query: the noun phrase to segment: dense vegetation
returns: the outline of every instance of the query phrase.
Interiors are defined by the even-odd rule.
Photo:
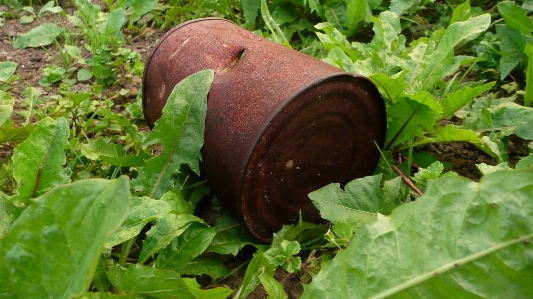
[[[0,30],[8,20],[29,26],[10,40],[10,49],[39,49],[56,57],[42,69],[36,85],[27,84],[18,72],[18,63],[1,58],[0,71],[0,225],[0,298],[245,298],[260,284],[271,298],[287,298],[283,279],[274,279],[275,272],[298,273],[304,287],[303,298],[532,298],[533,292],[533,118],[533,1],[329,0],[232,1],[84,0],[37,2],[22,0],[1,0]],[[334,183],[308,195],[329,225],[302,222],[284,227],[268,246],[257,242],[226,212],[211,225],[194,213],[197,205],[209,192],[198,171],[208,91],[215,72],[206,69],[177,84],[155,129],[148,131],[142,115],[140,79],[144,66],[141,54],[131,47],[140,37],[163,31],[189,19],[209,16],[224,17],[260,35],[351,72],[368,76],[381,89],[387,108],[388,130],[382,157],[374,176],[357,179],[342,187]],[[478,163],[479,182],[458,175],[452,164],[442,161],[430,145],[459,142],[469,143],[494,163]],[[224,284],[240,267],[228,268],[227,260],[245,248],[257,250],[241,266],[248,268],[238,288],[230,289]],[[508,154],[511,139],[529,153],[512,159]],[[174,134],[184,128],[198,132],[197,137]],[[182,113],[175,107],[184,107],[195,115]]]

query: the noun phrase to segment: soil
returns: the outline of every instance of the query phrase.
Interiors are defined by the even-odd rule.
[[[0,62],[8,60],[16,62],[18,66],[16,74],[20,75],[19,81],[12,84],[14,88],[8,92],[16,99],[15,110],[20,109],[19,105],[24,97],[20,95],[27,86],[35,86],[46,96],[47,91],[39,86],[38,82],[41,78],[42,69],[51,64],[60,64],[60,60],[56,46],[50,46],[45,49],[34,48],[22,49],[15,48],[11,45],[13,40],[18,34],[25,33],[45,20],[37,20],[29,24],[21,25],[18,19],[6,19],[5,24],[0,29]],[[421,150],[432,152],[440,161],[446,161],[453,164],[452,170],[457,172],[461,175],[477,181],[482,176],[474,164],[485,163],[493,165],[498,163],[472,145],[465,143],[454,143],[452,144],[433,144]],[[141,53],[145,62],[154,45],[165,32],[155,29],[148,28],[142,35],[130,36],[131,42],[125,46]],[[299,298],[303,291],[300,281],[300,274],[290,274],[278,268],[275,278],[282,283],[289,298]],[[511,164],[516,163],[520,157],[527,156],[529,152],[521,139],[512,137],[509,146],[509,155]],[[246,266],[234,271],[231,276],[216,285],[237,289],[243,279]],[[234,268],[251,258],[254,249],[246,248],[236,257],[227,257],[227,263],[230,268]],[[0,161],[7,159],[11,156],[14,145],[2,144],[0,148]],[[248,298],[254,299],[268,297],[265,291],[260,285]],[[12,119],[16,125],[22,122],[22,118],[13,113]],[[200,281],[204,286],[210,284],[210,280],[201,276]],[[0,6],[0,11],[7,11],[6,7]],[[66,8],[67,12],[71,13],[74,8]],[[141,127],[147,127],[146,124],[140,124]],[[117,88],[130,87],[130,86],[120,86]],[[210,217],[208,212],[205,217]],[[139,78],[134,82],[140,82]]]

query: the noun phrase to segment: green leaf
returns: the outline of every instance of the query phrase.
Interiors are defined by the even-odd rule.
[[[507,26],[502,24],[497,24],[496,29],[497,35],[500,41],[501,58],[500,61],[500,76],[502,80],[509,75],[509,73],[521,62],[525,63],[529,62],[525,53],[526,44],[533,44],[533,37],[524,34],[519,31],[511,29]]]
[[[88,289],[106,238],[119,227],[127,214],[129,203],[129,188],[127,176],[114,180],[85,180],[53,189],[33,201],[32,205],[25,209],[12,226],[6,236],[0,240],[0,272],[10,274],[0,276],[0,298],[70,298],[80,296]]]
[[[146,233],[147,237],[143,242],[143,246],[138,259],[138,264],[143,264],[149,258],[172,242],[173,239],[181,235],[192,223],[197,222],[203,223],[203,221],[195,216],[186,213],[184,214],[168,214],[158,219],[156,224]]]
[[[406,73],[402,71],[392,77],[390,77],[382,73],[374,74],[370,77],[377,86],[384,92],[386,96],[389,100],[388,104],[392,104],[396,102],[397,96],[401,94],[409,87],[404,77]]]
[[[13,75],[17,68],[18,64],[14,62],[10,61],[5,61],[0,63],[0,82],[4,82],[6,81]]]
[[[395,146],[411,139],[413,134],[416,137],[423,137],[423,128],[430,129],[435,126],[437,116],[441,114],[442,108],[432,95],[426,92],[420,92],[414,95],[405,94],[395,103],[389,108],[388,113],[389,120],[387,134],[385,142],[385,149],[391,149]]]
[[[60,33],[60,28],[56,24],[52,23],[45,23],[33,29],[26,33],[18,35],[13,44],[14,47],[23,49],[30,47],[40,47],[49,45],[53,43],[56,37],[58,37]]]
[[[243,299],[247,297],[257,286],[261,282],[259,277],[263,274],[269,276],[273,278],[276,267],[268,262],[264,255],[265,253],[261,251],[257,251],[252,259],[249,264],[242,282],[239,288],[235,294],[233,298],[236,299]]]
[[[453,172],[442,173],[444,169],[444,165],[440,162],[436,161],[426,168],[419,168],[417,173],[412,177],[414,181],[421,185],[426,186],[428,185],[428,181],[447,176],[457,176],[457,173]]]
[[[521,138],[528,140],[533,140],[533,118],[527,122],[521,123],[523,124],[518,125],[514,131],[514,134]]]
[[[89,70],[87,68],[83,68],[78,71],[77,78],[80,81],[86,81],[92,78],[93,77],[93,73]]]
[[[4,124],[10,117],[12,113],[15,102],[14,98],[7,93],[1,90],[0,91],[0,131]]]
[[[64,49],[66,53],[70,56],[74,58],[80,58],[81,56],[81,50],[79,47],[70,45],[64,45]]]
[[[195,299],[195,296],[189,291],[189,287],[179,275],[175,271],[162,270],[152,267],[148,267],[134,264],[123,270],[115,267],[110,270],[108,274],[108,278],[113,285],[118,290],[128,292],[135,292],[140,295],[144,295],[156,298],[167,299],[165,298]]]
[[[124,37],[121,30],[123,25],[125,21],[125,14],[123,8],[121,7],[111,12],[107,20],[103,23],[104,33],[106,37],[114,37],[120,40]]]
[[[133,197],[131,201],[130,209],[126,219],[120,228],[114,232],[106,241],[104,248],[110,248],[128,240],[139,234],[146,224],[149,222],[164,216],[172,209],[165,201],[151,199],[146,197],[142,198],[138,197]]]
[[[440,101],[440,103],[443,109],[443,114],[437,119],[443,119],[448,117],[454,114],[458,110],[470,102],[475,98],[480,95],[484,92],[491,89],[497,82],[492,82],[472,88],[468,86],[462,89],[447,94],[445,98]]]
[[[137,21],[144,15],[149,12],[158,4],[158,0],[133,0],[131,8],[132,8],[132,12],[130,18],[130,23],[136,22]]]
[[[296,241],[292,241],[282,240],[282,242],[273,247],[269,249],[265,252],[264,256],[271,264],[276,266],[280,266],[288,272],[293,273],[300,271],[301,267],[301,257],[293,257],[300,252],[300,244]]]
[[[288,298],[284,290],[284,288],[282,284],[276,280],[271,276],[265,273],[263,273],[259,275],[259,279],[261,283],[265,289],[268,295],[268,299],[283,299]]]
[[[510,168],[507,162],[503,162],[495,166],[484,163],[476,164],[476,166],[481,173],[483,175],[487,175],[487,174],[502,170],[509,170]]]
[[[28,138],[35,128],[35,126],[31,124],[21,127],[13,127],[13,123],[11,120],[7,119],[4,124],[0,128],[0,143],[7,142],[19,142],[23,141]]]
[[[497,106],[476,110],[464,109],[470,113],[463,118],[463,123],[462,128],[473,130],[485,131],[498,130],[502,130],[507,131],[506,135],[509,135],[520,125],[533,119],[533,108],[527,107],[510,102],[506,102]],[[492,124],[488,123],[486,118],[482,114],[484,109],[490,113],[490,119]]]
[[[257,242],[241,224],[236,219],[226,212],[218,219],[214,227],[217,232],[208,248],[208,251],[223,254],[231,254],[234,256],[246,245],[252,245]]]
[[[526,85],[524,99],[524,106],[529,107],[530,107],[533,102],[533,45],[528,43],[525,49],[525,53],[528,57],[528,62],[526,72]]]
[[[533,248],[530,244],[533,236],[533,171],[500,171],[484,176],[479,183],[460,177],[441,178],[430,182],[425,195],[410,203],[396,208],[389,217],[380,215],[377,220],[359,227],[348,249],[339,251],[337,255],[331,262],[323,264],[320,272],[306,288],[301,298],[474,298],[528,298],[533,292],[532,275],[533,263]]]
[[[467,21],[471,16],[471,10],[470,1],[468,0],[463,3],[459,5],[454,8],[452,16],[450,20],[450,24],[454,24],[452,23]]]
[[[533,168],[533,153],[532,153],[528,156],[524,158],[523,158],[515,165],[515,169],[519,170],[524,169]]]
[[[415,4],[415,0],[391,0],[389,10],[392,12],[396,13],[397,15],[401,15]]]
[[[114,144],[106,142],[104,138],[102,137],[96,140],[91,142],[87,144],[83,144],[80,148],[83,155],[88,158],[92,160],[97,160],[99,159],[108,163],[112,165],[118,166],[129,167],[140,167],[144,165],[145,161],[150,158],[150,156],[142,152],[137,155],[125,155],[122,145],[118,144]]]
[[[533,29],[533,21],[527,15],[527,11],[521,7],[516,5],[514,1],[502,1],[497,4],[498,10],[500,14],[504,19],[507,25],[512,29],[517,30],[527,35],[531,36],[531,32]]]
[[[244,27],[249,30],[251,30],[255,29],[258,12],[260,10],[261,2],[260,0],[242,0],[243,15],[245,19],[245,22]]]
[[[224,277],[228,276],[230,273],[226,267],[223,260],[221,255],[213,255],[211,256],[198,256],[191,260],[183,267],[178,271],[182,275],[198,275],[205,274],[211,277],[212,281]]]
[[[369,176],[351,181],[345,187],[343,191],[338,183],[330,184],[320,189],[309,194],[310,199],[320,212],[323,218],[334,223],[338,223],[342,222],[350,224],[357,224],[369,222],[376,219],[377,213],[388,214],[397,206],[401,204],[396,198],[398,194],[400,185],[400,180],[396,179],[390,184],[381,189],[380,185],[382,174],[373,176]]]
[[[215,229],[205,224],[197,222],[194,222],[179,236],[173,240],[166,248],[160,251],[155,264],[158,269],[178,270],[184,267],[190,260],[204,252],[216,233]]]
[[[21,203],[28,204],[30,198],[35,197],[52,188],[63,183],[62,173],[64,164],[66,160],[63,145],[67,143],[68,131],[67,121],[61,117],[56,120],[48,117],[40,121],[36,128],[25,141],[15,148],[13,155],[14,168],[13,175],[18,185],[17,191],[18,195],[14,196],[13,201]]]
[[[265,23],[265,24],[269,29],[271,33],[273,40],[277,43],[282,44],[290,48],[292,48],[291,47],[283,32],[280,28],[279,26],[270,14],[268,7],[266,3],[266,0],[261,0],[260,11],[261,9],[261,15]]]
[[[348,36],[352,36],[356,31],[360,23],[369,19],[372,14],[369,6],[366,0],[352,0],[347,3],[346,12],[348,20],[348,30],[346,34]]]
[[[219,287],[211,289],[203,290],[199,284],[197,283],[195,279],[189,278],[184,278],[183,280],[187,287],[190,293],[197,299],[226,299],[234,291],[228,288]]]
[[[152,198],[157,199],[164,193],[172,188],[172,175],[178,172],[180,165],[186,164],[199,176],[199,160],[201,156],[200,149],[203,144],[203,138],[205,126],[205,115],[207,108],[207,94],[214,76],[214,70],[205,70],[187,77],[175,86],[164,108],[162,117],[155,123],[155,127],[145,141],[146,144],[160,143],[163,147],[163,151],[159,156],[147,161],[144,167],[138,169],[138,177],[131,182],[136,190],[142,190]]]
[[[425,56],[416,69],[412,70],[412,75],[411,82],[421,82],[420,88],[423,90],[433,90],[436,82],[442,80],[447,76],[450,71],[446,69],[455,63],[454,56],[454,48],[462,42],[473,39],[483,32],[489,27],[491,19],[489,14],[484,14],[462,22],[456,22],[448,27],[443,37],[441,38],[437,47],[431,54]]]

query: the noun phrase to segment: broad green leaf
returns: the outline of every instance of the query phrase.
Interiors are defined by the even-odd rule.
[[[152,267],[143,266],[136,264],[132,264],[125,270],[114,267],[108,273],[108,278],[116,289],[125,292],[135,292],[140,295],[144,295],[156,298],[164,299],[168,298],[195,299],[195,296],[189,291],[189,287],[179,275],[175,271],[162,270]]]
[[[453,115],[454,113],[465,105],[484,92],[490,89],[494,86],[496,82],[489,83],[472,88],[468,86],[462,89],[447,94],[445,98],[440,101],[440,103],[443,109],[443,114],[437,119],[443,119]]]
[[[527,122],[521,123],[523,124],[518,125],[514,131],[514,134],[524,139],[529,140],[533,140],[533,118]]]
[[[136,22],[137,21],[144,15],[149,12],[158,4],[158,0],[133,0],[132,5],[131,7],[132,11],[130,18],[130,23]]]
[[[4,237],[4,236],[7,232],[13,220],[9,214],[7,206],[8,204],[4,202],[4,200],[0,198],[0,238]]]
[[[261,283],[265,289],[268,295],[268,299],[283,299],[288,298],[284,290],[284,288],[282,284],[276,280],[271,276],[265,273],[263,273],[259,275],[259,279]]]
[[[7,119],[4,124],[0,128],[0,143],[9,142],[20,142],[26,140],[34,130],[35,126],[31,124],[21,127],[13,127],[13,123],[11,120]]]
[[[231,254],[234,256],[246,245],[251,245],[257,242],[241,224],[234,218],[230,214],[226,212],[218,219],[214,227],[217,232],[208,248],[208,251],[223,254]]]
[[[452,124],[450,124],[443,128],[441,126],[437,131],[430,136],[424,137],[419,140],[415,142],[414,147],[422,146],[428,144],[443,142],[467,142],[472,144],[484,151],[491,156],[497,160],[497,154],[492,151],[485,143],[480,135],[471,130],[467,129],[463,129],[459,128]],[[406,150],[407,148],[401,148]]]
[[[223,260],[221,255],[217,255],[203,256],[201,255],[191,260],[183,267],[178,271],[182,275],[198,275],[205,274],[211,277],[212,281],[223,277],[229,276],[230,272],[226,267]]]
[[[524,169],[533,168],[533,153],[532,153],[528,156],[524,158],[523,158],[515,165],[515,169],[520,170],[520,169]]]
[[[81,56],[81,50],[79,47],[70,45],[64,45],[64,49],[66,53],[70,56],[74,58],[80,58]]]
[[[133,197],[131,203],[129,212],[126,219],[120,228],[114,232],[106,241],[104,248],[110,248],[128,240],[139,234],[144,226],[149,222],[164,216],[172,209],[165,201],[155,200],[145,197]]]
[[[506,102],[497,106],[487,108],[483,108],[490,113],[490,119],[493,124],[489,124],[482,114],[484,110],[467,110],[470,114],[463,118],[463,123],[462,128],[467,129],[481,131],[502,130],[507,131],[509,135],[520,125],[533,119],[533,108],[527,107],[510,102]]]
[[[435,126],[437,116],[441,114],[442,109],[433,96],[426,92],[420,92],[414,95],[405,94],[395,103],[388,109],[389,125],[385,142],[385,149],[391,149],[395,146],[411,139],[413,135],[416,137],[423,137],[423,128],[429,130]]]
[[[511,71],[521,62],[525,63],[529,62],[525,53],[526,44],[533,44],[533,37],[524,34],[519,31],[511,29],[507,26],[502,24],[497,24],[496,29],[497,35],[500,41],[500,49],[501,53],[500,66],[500,77],[503,79],[508,76]]]
[[[448,73],[447,68],[455,63],[454,56],[454,48],[462,42],[473,39],[483,32],[489,27],[491,19],[489,14],[484,14],[462,22],[456,22],[448,27],[443,37],[441,38],[435,51],[425,57],[421,62],[418,69],[413,70],[412,75],[412,82],[421,82],[421,86],[422,90],[432,90],[436,82],[443,80]]]
[[[276,21],[272,18],[265,0],[261,0],[260,11],[261,11],[261,15],[265,23],[265,24],[269,29],[271,33],[271,35],[273,39],[276,43],[282,44],[290,48],[292,48],[291,47],[283,32],[280,28]]]
[[[325,32],[325,34],[318,32],[316,33],[326,50],[331,51],[338,47],[350,57],[354,61],[358,60],[359,54],[357,51],[353,50],[345,35],[344,35],[337,29],[329,23],[320,23],[314,26],[316,29],[321,30]]]
[[[463,3],[459,5],[454,8],[452,16],[450,20],[450,24],[452,24],[458,22],[462,22],[468,20],[471,16],[471,10],[470,1],[468,0]]]
[[[249,264],[242,282],[238,289],[233,298],[236,299],[243,299],[247,297],[257,286],[261,282],[259,277],[263,274],[269,276],[273,278],[276,267],[268,262],[268,261],[264,256],[264,252],[259,251],[254,254],[254,256]]]
[[[205,70],[187,77],[175,86],[163,110],[163,115],[156,123],[154,128],[145,141],[145,144],[161,143],[163,151],[159,156],[147,161],[144,167],[138,169],[139,175],[131,182],[136,190],[143,190],[151,198],[158,199],[164,193],[172,188],[172,176],[178,172],[180,165],[186,164],[199,176],[199,162],[201,158],[200,149],[203,144],[203,138],[205,126],[205,115],[207,108],[207,95],[215,73],[211,70]]]
[[[360,23],[369,19],[372,14],[370,10],[369,6],[366,0],[352,0],[347,3],[346,13],[348,18],[348,27],[347,36],[352,36],[356,31]]]
[[[184,267],[192,259],[204,252],[216,233],[215,229],[205,224],[197,222],[194,222],[179,236],[172,241],[166,248],[160,251],[156,260],[156,267],[160,269],[178,270]]]
[[[62,184],[64,179],[61,176],[66,159],[63,147],[67,142],[68,132],[68,128],[66,120],[62,118],[55,120],[48,117],[40,121],[36,128],[25,141],[15,148],[13,155],[14,168],[13,175],[18,185],[17,191],[18,195],[14,196],[13,201],[28,204],[30,198],[38,196],[55,186]]]
[[[260,9],[261,4],[261,0],[242,0],[243,15],[245,19],[245,22],[244,27],[249,30],[251,30],[255,29],[257,16]]]
[[[388,214],[397,206],[401,204],[396,198],[398,194],[400,185],[400,181],[396,179],[393,184],[381,189],[380,185],[382,174],[373,176],[369,176],[351,181],[345,187],[343,191],[338,183],[330,184],[320,189],[309,194],[310,199],[320,212],[323,218],[334,223],[338,223],[342,222],[355,225],[372,221],[377,218],[377,213]]]
[[[58,37],[60,33],[60,28],[56,24],[52,23],[45,23],[33,29],[26,33],[18,35],[13,44],[14,47],[24,49],[22,48],[35,47],[40,47],[49,45],[53,43],[56,37]]]
[[[87,68],[83,68],[78,71],[77,78],[80,81],[86,81],[93,77],[93,73],[89,70]]]
[[[118,228],[127,215],[130,200],[128,178],[122,177],[115,180],[86,180],[55,188],[36,199],[19,217],[13,224],[5,237],[0,240],[0,272],[8,275],[0,275],[0,298],[70,298],[82,295],[88,289],[106,238]]]
[[[506,23],[509,28],[519,31],[527,35],[531,36],[531,32],[533,29],[533,21],[527,15],[527,11],[521,7],[516,5],[514,1],[502,1],[497,4],[498,10],[500,14],[504,19]]]
[[[10,117],[12,113],[15,102],[14,98],[7,93],[1,90],[0,91],[0,131],[4,124]]]
[[[121,42],[124,38],[123,34],[121,30],[124,23],[125,23],[126,19],[125,13],[122,7],[114,10],[109,14],[108,18],[105,22],[101,24],[103,30],[100,31],[110,43]]]
[[[396,13],[397,15],[401,15],[415,4],[415,0],[391,0],[389,10],[392,12]]]
[[[8,80],[15,72],[17,68],[18,64],[14,62],[10,61],[3,61],[5,62],[0,62],[0,82],[4,82]]]
[[[138,264],[143,264],[149,258],[172,242],[173,239],[181,235],[192,223],[197,222],[203,223],[203,221],[197,217],[190,214],[167,214],[157,220],[157,223],[146,233],[147,237],[143,242],[143,246],[138,259]]]
[[[301,216],[298,224],[292,225],[284,225],[281,230],[273,234],[273,238],[270,247],[279,246],[284,240],[289,241],[295,240],[302,244],[315,240],[320,237],[324,235],[327,231],[326,227],[321,224],[316,224],[302,221]],[[257,245],[254,246],[258,247]]]
[[[226,299],[230,295],[234,291],[228,288],[220,287],[205,290],[201,289],[201,286],[197,283],[196,279],[190,278],[184,278],[183,281],[187,287],[190,293],[197,299]]]
[[[98,139],[87,144],[83,144],[80,148],[83,155],[88,158],[92,160],[97,160],[99,159],[108,163],[112,165],[118,166],[129,167],[140,167],[144,165],[145,161],[150,158],[150,156],[142,152],[137,155],[125,155],[122,145],[109,143],[104,140],[104,138],[98,138]]]
[[[395,103],[397,96],[403,92],[409,87],[405,80],[404,75],[405,77],[405,72],[402,71],[392,77],[387,76],[386,74],[380,73],[374,74],[370,77],[373,81],[384,93],[389,101],[388,103],[389,105]]]
[[[524,98],[524,106],[529,107],[530,107],[533,102],[533,45],[528,43],[525,49],[525,53],[528,57],[528,62],[526,72],[526,84]]]
[[[476,166],[481,173],[483,175],[487,175],[487,174],[502,170],[509,170],[510,168],[507,162],[503,162],[495,166],[484,163],[476,164]]]
[[[312,14],[315,10],[317,14],[323,21],[325,19],[324,12],[324,7],[321,5],[320,0],[307,0],[308,6],[310,7],[310,11]]]
[[[377,220],[359,227],[347,250],[340,250],[331,262],[323,264],[320,272],[305,289],[302,299],[313,298],[516,298],[528,298],[533,292],[533,248],[530,244],[533,236],[533,171],[515,171],[500,171],[484,176],[479,183],[460,177],[441,178],[430,182],[425,195],[410,203],[396,208],[390,216],[379,216]]]

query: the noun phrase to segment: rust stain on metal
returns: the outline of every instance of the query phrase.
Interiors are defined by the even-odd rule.
[[[320,216],[306,194],[335,181],[343,185],[356,178],[372,174],[380,157],[373,141],[382,146],[385,137],[386,119],[384,103],[377,89],[369,79],[351,74],[316,59],[267,40],[226,20],[210,18],[195,20],[178,26],[164,36],[154,50],[146,65],[143,81],[143,105],[145,116],[151,127],[159,117],[173,86],[189,75],[205,69],[215,69],[215,77],[209,93],[201,172],[216,196],[259,239],[268,242],[283,225],[297,223],[300,210],[305,221],[320,222]]]

